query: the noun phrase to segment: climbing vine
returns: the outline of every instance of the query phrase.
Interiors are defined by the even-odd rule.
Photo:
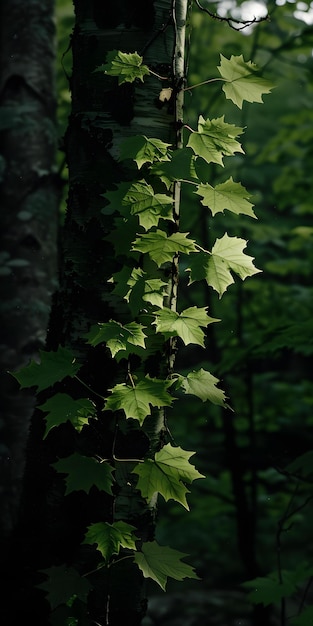
[[[244,152],[239,140],[244,129],[227,122],[224,117],[205,119],[200,114],[196,130],[182,124],[177,130],[185,135],[184,147],[171,145],[153,137],[141,135],[127,138],[119,147],[119,162],[132,165],[133,179],[121,182],[104,194],[102,216],[114,216],[114,226],[105,239],[113,245],[121,268],[111,276],[107,286],[111,297],[122,312],[119,319],[100,320],[79,338],[91,350],[103,345],[122,373],[120,379],[102,396],[84,381],[82,364],[73,350],[60,345],[56,351],[40,351],[40,358],[14,374],[22,388],[37,387],[38,394],[67,378],[75,379],[82,391],[79,398],[58,391],[39,405],[45,425],[44,437],[69,421],[78,434],[99,419],[99,405],[102,419],[109,413],[116,416],[116,431],[129,421],[149,438],[149,419],[161,411],[162,427],[161,441],[151,441],[147,452],[139,458],[122,458],[116,450],[114,437],[110,456],[86,455],[78,451],[53,463],[54,469],[65,477],[65,497],[75,491],[89,492],[95,486],[117,501],[120,488],[127,488],[129,499],[139,493],[147,510],[154,509],[159,496],[176,502],[188,510],[189,484],[203,476],[190,461],[196,452],[182,449],[173,439],[168,425],[168,409],[185,394],[224,407],[228,401],[218,379],[205,369],[194,369],[185,375],[175,371],[175,356],[181,345],[193,344],[205,348],[207,325],[221,321],[211,316],[208,308],[193,305],[181,311],[177,297],[181,258],[190,283],[205,281],[221,298],[234,281],[234,274],[243,281],[261,271],[245,251],[248,242],[225,232],[208,250],[190,232],[181,232],[177,207],[177,185],[190,186],[194,192],[194,205],[200,202],[213,216],[225,210],[255,218],[249,192],[231,177],[214,187],[201,179],[202,166],[213,163],[223,168],[225,158]],[[168,576],[177,580],[198,577],[193,568],[182,560],[185,555],[167,546],[161,546],[153,537],[144,538],[142,530],[113,513],[112,520],[92,523],[86,528],[83,545],[93,546],[98,554],[97,569],[109,569],[126,559],[132,560],[146,578],[151,578],[165,591]],[[245,61],[242,55],[228,59],[221,55],[219,76],[206,82],[220,81],[226,97],[241,109],[244,101],[262,103],[262,95],[270,92],[272,85],[262,77],[254,63]],[[41,586],[46,592],[53,608],[76,597],[85,602],[92,585],[87,571],[82,579],[74,567],[59,565],[44,571],[48,579]],[[157,73],[145,65],[140,54],[112,51],[102,66],[94,68],[104,76],[116,76],[119,84],[148,80]],[[193,87],[167,84],[167,78],[157,75],[162,83],[159,96],[160,106],[179,98],[184,91]],[[56,602],[55,589],[66,576],[66,588]]]

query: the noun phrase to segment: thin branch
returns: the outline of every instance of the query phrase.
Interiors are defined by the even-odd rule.
[[[269,15],[267,14],[258,18],[254,17],[253,19],[249,20],[239,20],[232,17],[224,17],[212,12],[200,4],[199,0],[195,0],[195,4],[199,9],[207,14],[213,19],[223,22],[225,22],[233,29],[237,31],[243,30],[251,25],[265,21],[269,21]]]

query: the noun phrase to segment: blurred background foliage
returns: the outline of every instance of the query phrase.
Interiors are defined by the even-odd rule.
[[[233,3],[229,0],[215,4],[202,0],[202,5],[212,13],[246,19],[268,11],[270,19],[242,30],[235,30],[226,23],[211,18],[194,3],[188,47],[188,87],[219,75],[220,56],[241,55],[257,64],[276,87],[264,100],[264,104],[244,104],[241,111],[225,98],[218,81],[185,92],[185,123],[195,129],[199,114],[211,119],[225,115],[225,121],[246,128],[241,140],[246,154],[225,159],[225,168],[212,164],[203,168],[202,179],[215,186],[231,176],[249,190],[258,220],[225,212],[212,218],[189,187],[183,190],[181,228],[199,239],[207,250],[223,232],[249,240],[247,250],[262,273],[241,283],[237,279],[220,301],[214,291],[197,282],[188,287],[183,265],[181,269],[180,310],[193,304],[209,307],[209,314],[223,321],[209,326],[205,350],[197,347],[180,349],[176,365],[178,372],[203,367],[219,378],[231,408],[227,410],[185,396],[169,415],[169,427],[175,443],[198,454],[193,458],[198,470],[207,477],[195,482],[189,497],[190,514],[176,504],[160,502],[157,532],[159,541],[191,555],[190,561],[197,569],[202,582],[169,583],[169,600],[152,600],[147,624],[243,626],[261,624],[313,624],[312,615],[301,621],[304,609],[310,602],[310,571],[298,577],[285,602],[271,595],[265,622],[258,614],[258,595],[253,596],[257,606],[253,614],[243,582],[273,572],[283,579],[283,569],[293,572],[304,562],[312,563],[313,549],[312,541],[313,417],[313,339],[313,292],[312,279],[313,257],[313,3],[278,0],[265,5],[255,2]],[[66,186],[60,214],[65,210],[67,173],[62,146],[69,111],[70,97],[68,89],[71,71],[70,39],[73,26],[73,8],[69,0],[58,0],[56,13],[58,44],[57,75],[59,128],[59,164]],[[158,592],[151,582],[151,594]]]

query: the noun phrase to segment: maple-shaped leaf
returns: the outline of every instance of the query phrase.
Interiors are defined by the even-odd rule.
[[[168,577],[181,581],[185,578],[199,579],[191,566],[180,560],[188,555],[166,546],[161,546],[155,541],[152,542],[147,542],[142,544],[141,552],[136,552],[134,556],[134,561],[142,572],[144,577],[153,579],[165,592]]]
[[[133,82],[138,78],[143,82],[144,76],[150,74],[149,68],[143,64],[143,58],[137,52],[131,53],[127,53],[115,50],[112,50],[107,54],[106,63],[96,68],[95,72],[103,72],[107,75],[118,77],[118,84],[120,85],[124,82]]]
[[[41,410],[49,413],[45,416],[46,426],[44,437],[45,438],[51,429],[59,425],[70,421],[77,432],[81,431],[84,425],[88,424],[89,418],[95,415],[96,408],[93,402],[86,398],[78,399],[74,399],[68,395],[63,393],[58,393],[50,398],[43,404],[38,407]]]
[[[239,183],[234,182],[232,176],[228,180],[223,183],[219,184],[214,187],[207,183],[199,185],[195,193],[202,196],[201,203],[210,209],[213,216],[219,212],[223,212],[226,208],[236,214],[244,214],[254,218],[256,217],[252,208],[253,204],[248,201],[249,194],[246,189]]]
[[[246,240],[235,237],[229,237],[226,232],[221,239],[217,239],[212,249],[209,265],[208,274],[208,283],[219,293],[220,297],[226,290],[228,286],[234,282],[231,272],[235,273],[243,280],[248,277],[260,272],[253,264],[254,258],[242,253],[247,244]]]
[[[140,268],[132,268],[124,266],[120,272],[113,274],[112,281],[115,285],[113,292],[122,297],[128,302],[131,311],[133,315],[137,315],[140,310],[148,303],[159,308],[163,307],[164,298],[166,294],[168,286],[166,282],[159,278],[148,278],[149,274]]]
[[[151,163],[169,160],[168,149],[171,144],[166,143],[159,139],[155,138],[149,138],[143,135],[137,135],[135,136],[126,138],[122,143],[120,147],[120,160],[131,159],[135,161],[139,169],[146,163]]]
[[[136,550],[136,537],[134,533],[136,529],[135,527],[123,521],[118,521],[111,524],[104,522],[100,522],[89,525],[83,544],[96,544],[96,548],[102,555],[106,562],[115,554],[119,554],[121,547],[133,550]]]
[[[281,581],[278,575],[278,572],[274,572],[265,577],[259,577],[249,581],[242,583],[242,586],[248,590],[251,590],[248,595],[248,599],[253,603],[258,604],[262,604],[266,606],[277,603],[283,598],[291,596],[296,591],[297,585],[288,571],[282,570],[280,573],[281,577]]]
[[[47,592],[47,599],[49,602],[52,610],[61,605],[66,603],[74,596],[78,596],[82,602],[86,602],[88,594],[92,587],[86,578],[82,576],[78,571],[71,567],[65,565],[53,566],[40,572],[47,576],[47,580],[37,585],[37,587],[42,589]]]
[[[130,187],[130,182],[122,182],[118,184],[112,189],[100,195],[105,198],[110,202],[100,211],[105,215],[110,215],[116,212],[121,212],[122,207],[124,198],[128,191]]]
[[[100,462],[94,458],[81,455],[76,452],[69,457],[63,458],[52,464],[59,473],[68,474],[65,480],[66,484],[66,489],[65,496],[72,492],[81,490],[89,493],[90,489],[95,486],[101,491],[112,494],[111,487],[113,483],[112,475],[113,469],[107,462]]]
[[[156,325],[156,331],[162,333],[165,337],[167,339],[173,336],[178,336],[181,338],[185,345],[192,343],[204,347],[204,333],[201,329],[201,327],[205,327],[209,324],[220,320],[208,316],[206,307],[198,307],[194,306],[186,309],[179,313],[168,308],[164,308],[155,315],[155,321],[152,323]]]
[[[117,256],[138,257],[139,255],[134,252],[131,252],[133,242],[138,234],[138,217],[131,215],[127,217],[119,217],[114,220],[114,227],[110,233],[103,238],[112,243],[114,247]],[[120,206],[120,210],[124,209]]]
[[[146,336],[143,330],[143,326],[137,322],[133,322],[123,325],[116,321],[112,320],[106,323],[98,323],[92,326],[89,331],[85,336],[88,340],[88,343],[93,346],[97,346],[101,343],[105,343],[110,350],[113,358],[121,351],[125,351],[129,348],[128,344],[145,348],[145,340]]]
[[[141,226],[146,230],[158,225],[160,219],[171,220],[173,221],[173,205],[174,199],[171,197],[164,194],[155,193],[151,185],[150,185],[144,181],[139,181],[131,185],[127,193],[123,199],[123,205],[130,207],[131,215],[137,215]]]
[[[145,459],[143,463],[137,464],[132,472],[139,476],[137,487],[140,491],[143,497],[151,500],[155,493],[159,493],[164,497],[165,501],[172,499],[178,502],[188,510],[190,510],[186,499],[186,495],[189,491],[183,482],[191,482],[195,479],[203,477],[188,460],[195,452],[186,451],[179,447],[174,447],[167,443],[162,449],[155,454],[154,460],[150,459]]]
[[[126,418],[130,418],[137,419],[142,424],[145,418],[151,414],[151,406],[155,407],[170,406],[174,399],[166,390],[171,385],[170,381],[147,377],[141,380],[135,386],[130,386],[124,383],[118,384],[113,388],[108,391],[112,392],[105,405],[104,410],[116,411],[121,409],[125,411]]]
[[[162,308],[168,285],[164,281],[159,278],[148,278],[149,275],[140,268],[134,268],[131,274],[129,281],[130,290],[127,295],[126,298],[129,303],[132,312],[137,313],[142,307],[142,303],[149,303],[155,307]]]
[[[195,245],[195,241],[188,238],[188,233],[184,233],[178,232],[168,236],[166,232],[157,229],[157,230],[146,233],[137,238],[133,244],[132,250],[139,251],[143,253],[148,253],[152,260],[159,266],[168,261],[172,261],[173,257],[177,252],[181,252],[187,254],[198,251]]]
[[[39,392],[53,385],[57,382],[63,380],[66,376],[74,377],[80,368],[80,364],[76,362],[72,352],[66,348],[59,346],[56,352],[47,352],[39,349],[40,364],[32,359],[30,364],[22,368],[16,372],[10,372],[20,384],[21,388],[33,387],[37,387],[37,391]]]
[[[186,377],[176,374],[177,380],[176,387],[183,389],[186,394],[190,394],[198,397],[204,402],[208,400],[217,405],[221,406],[225,406],[226,399],[224,391],[216,386],[220,381],[209,372],[202,368],[199,370],[190,372]]]
[[[225,58],[221,53],[221,63],[218,69],[222,77],[227,82],[223,86],[223,90],[227,98],[232,100],[241,110],[243,101],[263,103],[262,94],[268,94],[274,86],[270,81],[258,75],[258,67],[251,61],[245,62],[243,55],[237,56],[232,55],[230,59]]]
[[[195,171],[195,156],[193,152],[190,148],[185,147],[170,152],[170,160],[163,162],[153,164],[150,170],[151,174],[162,180],[168,189],[171,187],[173,181],[185,179],[189,180],[192,179],[198,180]]]
[[[229,237],[227,233],[220,239],[217,239],[212,249],[212,252],[200,252],[190,258],[190,264],[186,271],[190,271],[190,283],[204,279],[207,281],[208,285],[215,289],[218,293],[220,298],[230,285],[235,283],[231,272],[236,274],[243,280],[248,277],[260,272],[262,272],[253,265],[253,258],[243,253],[243,251],[247,244],[246,240],[235,237]]]
[[[224,116],[216,119],[205,119],[200,114],[198,124],[198,132],[191,132],[187,145],[192,148],[196,156],[200,156],[208,163],[214,162],[223,166],[223,158],[226,156],[231,156],[236,152],[244,153],[240,143],[234,138],[243,133],[243,129],[227,123],[224,120]]]

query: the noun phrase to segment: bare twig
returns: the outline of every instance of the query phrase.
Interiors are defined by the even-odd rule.
[[[265,21],[269,21],[269,15],[267,14],[258,18],[254,17],[253,19],[247,20],[239,20],[232,17],[228,17],[219,15],[202,6],[199,1],[200,0],[195,0],[196,6],[202,11],[208,14],[211,18],[222,22],[226,22],[233,30],[239,31],[244,29],[256,23],[259,23]]]

